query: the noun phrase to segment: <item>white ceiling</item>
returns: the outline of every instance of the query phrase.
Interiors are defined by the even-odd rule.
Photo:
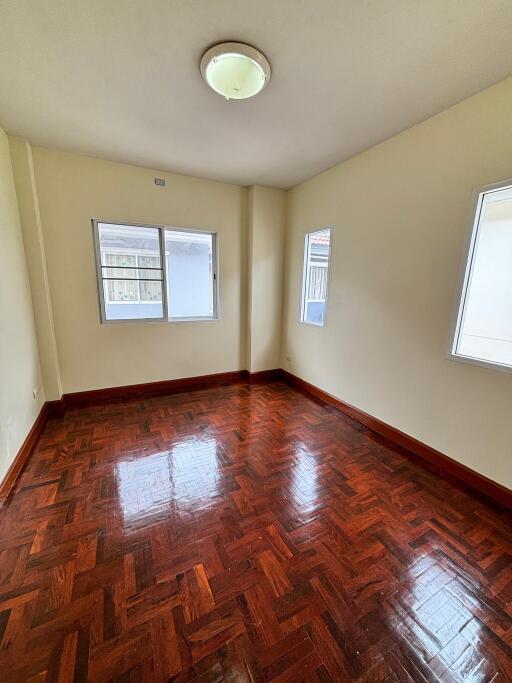
[[[512,74],[512,0],[0,0],[0,124],[11,134],[26,136],[33,144],[246,185],[257,183],[288,188]],[[268,56],[274,70],[269,87],[253,100],[227,102],[207,88],[197,68],[203,49],[220,40],[244,41],[256,46]]]

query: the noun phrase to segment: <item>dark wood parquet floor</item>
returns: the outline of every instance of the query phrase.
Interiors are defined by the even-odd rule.
[[[278,382],[265,385],[237,385],[151,399],[69,410],[63,418],[50,420],[12,499],[0,515],[0,681],[252,681],[512,681],[512,516],[410,462],[399,449],[343,415]]]

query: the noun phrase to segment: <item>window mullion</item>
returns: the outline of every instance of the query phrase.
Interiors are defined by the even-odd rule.
[[[211,273],[212,281],[212,312],[213,318],[218,318],[219,303],[218,299],[219,297],[218,270],[218,255],[217,237],[216,233],[214,237],[212,234],[212,275]]]
[[[168,284],[168,279],[167,264],[165,240],[165,228],[161,227],[160,226],[159,231],[160,252],[162,271],[162,291],[163,311],[164,319],[169,320]]]
[[[140,279],[139,259],[139,256],[135,254],[135,260],[137,283],[136,288],[137,286],[137,302],[140,303],[141,299],[140,282],[139,277]]]

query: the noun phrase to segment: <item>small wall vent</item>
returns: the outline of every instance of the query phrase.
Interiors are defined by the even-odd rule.
[[[155,177],[154,180],[154,184],[157,186],[162,186],[162,187],[166,185],[166,183],[165,179]]]

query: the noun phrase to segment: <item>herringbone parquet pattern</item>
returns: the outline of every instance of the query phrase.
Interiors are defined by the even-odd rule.
[[[238,385],[152,399],[70,410],[64,418],[50,420],[11,501],[1,515],[0,568],[0,681],[233,681],[510,681],[512,677],[512,517],[409,462],[400,450],[331,408],[316,403],[279,382],[264,385]]]

